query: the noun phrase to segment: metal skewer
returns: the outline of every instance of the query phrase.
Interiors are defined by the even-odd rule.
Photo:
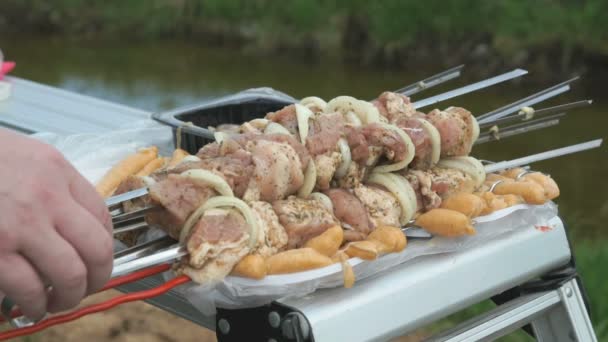
[[[478,90],[500,83],[522,76],[528,73],[526,70],[520,69],[515,69],[515,70],[478,82],[459,88],[434,96],[421,100],[417,101],[413,103],[414,108],[417,109],[437,103],[448,99],[469,93]]]
[[[493,140],[497,140],[529,132],[540,129],[558,125],[560,121],[559,119],[566,115],[566,113],[560,113],[549,116],[516,124],[508,126],[494,132],[492,131],[487,131],[481,134],[474,144],[476,145],[485,143]]]
[[[407,96],[410,96],[422,91],[430,88],[445,82],[452,79],[459,77],[464,66],[464,64],[449,69],[435,75],[429,77],[425,79],[409,85],[394,91],[396,93],[400,93]]]
[[[583,100],[579,101],[536,110],[533,112],[532,116],[535,117],[548,114],[556,113],[573,109],[584,107],[592,104],[593,100]],[[493,120],[492,120],[480,125],[480,129],[488,128],[495,125],[499,125],[518,121],[526,119],[529,115],[526,113],[522,113]]]
[[[187,255],[188,253],[186,247],[176,244],[168,248],[143,257],[134,259],[130,261],[121,263],[114,266],[112,273],[112,278],[123,275],[145,268],[169,262]]]
[[[487,133],[483,135],[476,141],[475,145],[486,143],[492,141],[496,141],[507,138],[517,135],[534,131],[541,129],[559,125],[560,121],[558,118],[553,120],[544,121],[533,124],[529,123],[518,125],[510,126],[500,131],[495,134]]]
[[[113,235],[115,235],[131,231],[147,228],[148,224],[143,220],[143,216],[137,218],[133,220],[133,222],[129,221],[130,223],[128,224],[117,227],[118,226],[114,226],[113,233]]]
[[[512,160],[499,162],[485,166],[486,173],[490,173],[498,171],[512,168],[536,162],[570,154],[595,148],[600,147],[604,139],[597,139],[587,142],[573,145],[548,151]]]
[[[413,222],[406,226],[401,229],[408,239],[430,239],[434,236],[432,234],[420,227],[413,225]]]
[[[574,77],[574,78],[558,84],[522,99],[497,109],[491,112],[481,115],[476,118],[480,125],[503,117],[518,111],[523,107],[530,106],[570,90],[569,84],[576,80],[580,77]]]
[[[122,204],[122,202],[140,197],[147,194],[148,192],[147,188],[141,188],[139,189],[133,190],[119,195],[113,196],[105,200],[106,206],[111,209],[113,207],[117,205]]]
[[[114,266],[116,266],[136,259],[150,255],[174,245],[177,242],[170,237],[166,236],[142,244],[131,247],[121,251],[114,254]]]
[[[117,225],[121,225],[121,223],[127,222],[131,220],[139,217],[151,211],[158,209],[156,206],[147,206],[142,208],[141,208],[131,211],[124,213],[120,213],[112,217],[112,221],[114,225],[115,229]],[[140,196],[142,196],[141,193]]]

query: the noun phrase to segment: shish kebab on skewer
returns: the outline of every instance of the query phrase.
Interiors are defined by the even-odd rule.
[[[213,145],[208,145],[208,147],[204,148],[201,150],[202,154],[202,157],[205,158],[205,153],[211,151],[213,155],[214,154],[216,155],[212,157],[218,157],[217,152],[218,154],[218,151],[214,151],[214,149],[217,150],[221,147],[219,143],[214,145],[212,144]],[[264,141],[264,139],[257,139],[259,138],[263,135],[261,134],[252,134],[254,135],[249,135],[249,138],[251,139],[245,139],[246,141],[251,142],[250,140],[253,140]],[[269,136],[264,137],[267,138],[269,140],[278,139],[278,136],[282,134],[273,134]],[[330,224],[334,224],[335,222],[336,221],[331,221],[331,212],[327,217],[327,222],[324,223],[328,225]],[[271,196],[274,196],[276,195],[271,192],[268,196],[270,196],[268,199],[273,200],[279,200],[277,199],[285,196],[279,196],[278,198],[274,198]],[[289,149],[286,147],[290,145],[286,143],[283,150],[279,149],[275,151],[280,154],[280,151],[286,152],[285,151]],[[292,153],[292,161],[296,160],[298,156],[297,157],[297,153]],[[263,144],[264,150],[270,147],[271,147],[272,144]],[[287,139],[288,135],[287,134],[283,134],[281,138],[282,139]],[[287,158],[287,163],[284,165],[288,167],[289,162],[289,158]],[[239,146],[235,146],[237,145],[228,148],[236,148],[238,151]],[[406,215],[405,221],[407,222],[411,217],[407,217]],[[295,189],[291,189],[292,194],[296,189],[297,191],[297,187],[293,188]],[[362,231],[357,231],[357,233],[361,233],[365,234],[366,233],[365,231],[361,232]],[[289,182],[284,183],[288,185],[294,185]],[[298,142],[296,141],[292,141],[291,144],[295,144]],[[253,144],[257,146],[253,146],[252,148],[255,148],[260,147],[256,145],[258,144]],[[408,211],[413,212],[417,211],[415,210],[413,210],[413,211],[411,209]],[[408,139],[402,136],[402,139],[404,140]],[[196,163],[195,161],[191,161],[188,163]],[[301,164],[299,167],[301,169],[303,168]],[[322,208],[318,207],[320,208],[316,208],[316,209],[321,210]],[[410,156],[410,160],[414,158]],[[294,204],[292,202],[292,205],[296,205],[298,203]],[[175,232],[172,236],[176,236]],[[287,189],[288,193],[291,190]],[[309,232],[312,233],[314,235],[315,232],[313,231],[314,232]],[[293,242],[294,239],[289,239]],[[411,198],[410,200],[410,204],[412,202]],[[356,240],[356,238],[354,238],[351,240]],[[242,196],[245,196],[245,192],[243,192],[244,195]],[[227,140],[227,142],[230,142],[230,140]],[[183,170],[180,170],[180,172],[183,172]],[[221,145],[224,145],[223,142]],[[256,199],[260,199],[258,198],[253,198]],[[297,246],[297,243],[294,244]],[[201,155],[201,153],[198,154]],[[396,171],[398,169],[397,167]],[[189,172],[187,171],[186,171],[184,172]],[[287,173],[292,173],[290,172],[289,172]],[[312,189],[309,190],[312,191]],[[308,197],[306,196],[305,196],[303,197]],[[302,203],[301,203],[299,204],[304,204]],[[395,207],[394,204],[393,207]],[[280,213],[279,216],[281,216]],[[204,158],[203,161],[205,160]],[[357,223],[356,221],[355,224]],[[182,232],[184,231],[183,229]]]
[[[300,107],[292,105],[269,115],[264,119],[253,120],[240,126],[231,124],[217,127],[218,135],[224,135],[224,131],[231,133],[263,132],[270,133],[284,133],[288,131],[297,137],[308,134],[308,127],[313,127],[316,120],[319,130],[330,131],[334,128],[341,128],[340,122],[345,120],[347,125],[355,126],[378,121],[398,126],[408,134],[417,147],[416,155],[423,154],[428,149],[429,135],[439,133],[443,141],[442,148],[445,156],[462,154],[449,144],[454,140],[453,134],[457,134],[464,150],[468,150],[471,145],[464,142],[463,132],[458,132],[457,126],[465,126],[464,130],[473,131],[473,136],[480,130],[475,118],[461,108],[450,107],[445,111],[434,110],[427,115],[417,111],[415,103],[411,103],[408,97],[401,94],[386,92],[373,102],[381,113],[374,113],[368,102],[360,101],[350,97],[340,97],[331,101],[329,107],[323,100],[313,97],[303,99]],[[507,136],[533,129],[542,128],[558,122],[557,117],[550,120],[542,115],[554,113],[559,109],[565,110],[591,104],[585,101],[549,108],[532,113],[528,112],[496,121],[494,118],[500,118],[518,111],[518,105],[529,106],[569,90],[569,83],[577,79],[575,78],[542,91],[486,114],[479,116],[486,120],[481,129],[491,128],[489,125],[495,125],[494,130],[483,132],[482,141],[488,141],[488,135],[495,137]],[[534,126],[535,121],[502,128],[504,134],[498,134],[498,125],[528,118],[529,116],[540,117],[538,125]],[[345,117],[322,118],[314,120],[314,116],[325,110],[331,114],[337,107]],[[299,121],[313,121],[305,127],[304,132],[299,132]],[[327,138],[327,132],[323,132],[323,138]],[[301,106],[310,108],[314,114]],[[427,124],[430,123],[438,129],[434,129]]]
[[[586,143],[567,147],[522,158],[517,159],[510,162],[505,162],[497,163],[485,166],[486,172],[493,172],[523,166],[533,162],[547,159],[596,147],[601,144],[601,140],[597,140]],[[187,247],[181,246],[165,249],[163,252],[141,258],[141,259],[129,262],[118,262],[114,269],[115,275],[128,273],[142,267],[147,267],[159,263],[167,262],[186,255],[191,252]],[[508,171],[503,176],[513,178],[515,171]],[[128,193],[127,194],[116,196],[132,196]],[[165,245],[161,247],[167,247]]]
[[[524,105],[531,105],[568,90],[570,80],[557,85],[506,106],[481,116],[482,117],[489,117],[496,115],[507,115],[516,111],[517,106]],[[493,132],[492,137],[496,138],[522,133],[533,128],[532,126],[527,125],[522,128],[517,128],[513,132],[509,132],[509,126],[498,134],[498,132]],[[450,75],[449,70],[426,79],[430,82],[437,82],[437,77],[443,75]],[[483,132],[476,144],[491,140],[488,136],[490,134]],[[129,229],[136,229],[145,226],[145,223],[133,226],[125,227],[117,229],[116,231],[123,231]],[[547,124],[541,122],[538,126],[541,128]],[[547,123],[554,124],[555,119]],[[540,114],[543,110],[536,112]],[[581,104],[573,103],[577,106]],[[411,85],[410,88],[415,89]],[[171,167],[175,165],[167,165]],[[108,190],[112,190],[111,186]],[[564,110],[568,108],[561,108]],[[554,110],[557,107],[553,107]],[[545,110],[547,111],[552,108]]]
[[[361,124],[356,122],[361,117],[368,121],[366,118],[367,114],[366,110],[370,110],[375,117],[379,117],[377,111],[370,105],[365,106],[363,100],[355,104],[363,105],[359,112],[358,116],[351,112],[344,114],[346,118],[351,117],[355,124],[347,127],[343,125],[344,121],[339,113],[317,116],[318,120],[314,121],[320,125],[313,124],[313,130],[316,129],[319,133],[311,132],[312,139],[307,139],[313,142],[308,144],[310,150],[317,158],[317,164],[321,165],[318,173],[316,168],[310,167],[307,173],[310,178],[318,178],[315,183],[319,183],[319,188],[324,189],[328,188],[330,181],[337,172],[338,179],[351,169],[350,173],[355,175],[348,177],[342,177],[348,181],[342,182],[348,184],[350,179],[350,183],[358,183],[363,173],[356,174],[359,168],[357,163],[351,163],[348,159],[365,162],[365,166],[372,166],[375,161],[369,157],[370,153],[370,149],[367,143],[365,135],[356,133],[365,133],[375,139],[374,135],[391,134],[393,139],[393,143],[398,145],[401,138],[401,154],[409,153],[410,155],[407,159],[411,160],[411,145],[405,146],[408,141],[408,137],[402,134],[398,135],[399,131],[393,125],[390,129],[386,129],[387,125],[376,125],[359,130]],[[248,200],[255,196],[254,191],[244,194],[244,190],[242,184],[246,185],[249,175],[246,165],[252,164],[246,160],[247,156],[238,152],[239,147],[229,143],[222,145],[223,148],[220,152],[218,144],[205,147],[201,152],[206,156],[217,157],[218,154],[223,154],[223,158],[217,160],[217,165],[203,165],[202,168],[212,168],[217,169],[222,167],[227,170],[220,170],[218,171],[230,174],[231,182],[234,186],[238,196],[245,196]],[[253,120],[252,122],[243,124],[244,131],[249,134],[260,133],[262,129],[267,133],[274,133],[273,129],[279,133],[287,133],[287,128],[276,123],[269,123],[266,119],[263,126],[258,126],[261,120]],[[280,136],[273,134],[273,138],[280,141],[287,142],[298,150],[300,158],[296,158],[292,154],[291,159],[301,161],[299,162],[308,164],[309,158],[306,151],[295,139],[288,136]],[[290,106],[283,110],[272,114],[280,121],[281,117],[286,117],[286,126],[291,128],[294,134],[298,126],[295,116],[300,113],[294,113],[292,109],[296,106]],[[350,135],[350,140],[353,140],[353,149],[342,140],[338,152],[335,145],[340,136],[340,132],[336,128],[341,128],[345,130],[346,135]],[[291,181],[296,189],[301,187],[302,176],[298,175],[297,179]],[[262,199],[271,200],[281,197],[274,194],[262,194]],[[436,133],[435,135],[434,150],[435,155],[434,158],[437,159],[437,148],[439,144]],[[308,119],[301,125],[306,128],[301,130],[303,134],[308,135]],[[383,146],[372,147],[374,150],[376,160],[379,155]],[[312,192],[311,182],[308,182],[310,186],[304,187],[300,194]],[[192,166],[188,165],[173,171],[175,173],[184,171]],[[405,163],[401,163],[396,169],[404,167],[408,161],[403,155],[401,157]],[[246,136],[241,136],[240,143],[248,141]],[[341,159],[345,159],[340,167],[336,168],[337,163]],[[291,164],[294,173],[298,173],[297,167]],[[303,111],[306,115],[310,115],[310,111]],[[426,152],[430,152],[429,147],[427,143]],[[289,170],[290,165],[286,165],[284,169]],[[286,173],[281,170],[279,171],[283,173],[283,179]],[[417,132],[419,136],[425,132]],[[230,148],[236,149],[237,151],[230,151]],[[263,145],[273,145],[272,142]],[[328,158],[330,162],[328,167],[327,165]],[[274,140],[267,137],[265,138],[268,140]],[[300,106],[298,109],[306,109]],[[318,126],[322,129],[318,129],[314,126]],[[254,138],[260,138],[257,134]],[[423,149],[419,148],[418,153]],[[276,177],[281,178],[281,174]],[[314,162],[309,165],[315,165]],[[239,172],[243,174],[240,177]],[[345,154],[344,158],[340,157]],[[352,169],[349,164],[353,165]],[[321,175],[316,177],[315,174]]]
[[[313,108],[314,108],[315,102],[319,103],[318,99],[312,98],[307,99],[310,100],[311,100],[309,106]],[[385,99],[384,104],[386,111],[386,114],[390,114],[388,112],[388,107],[386,107],[389,103],[391,99]],[[367,121],[369,119],[367,118],[368,114],[367,113],[363,113],[361,116],[361,112],[359,113],[360,119],[362,118]],[[353,113],[349,113],[347,112],[345,116],[347,116],[348,118],[349,114],[351,114],[351,118],[357,119],[352,116]],[[274,125],[274,130],[275,129],[280,129],[279,125]],[[380,104],[382,100],[382,95],[380,101],[378,101],[376,102]],[[372,157],[371,165],[372,163],[372,166],[374,162],[373,159],[374,157]],[[377,159],[379,155],[377,152],[375,158]],[[474,131],[474,129],[469,129],[470,132]],[[471,137],[472,136],[476,133],[470,133]],[[388,97],[392,94],[386,94],[387,96],[385,97]],[[273,125],[266,125],[271,127],[272,129]],[[410,109],[405,107],[406,111]],[[400,165],[405,165],[408,163],[404,163]],[[399,99],[397,96],[396,100],[398,101]],[[396,99],[392,99],[393,103],[395,100]],[[328,172],[331,175],[332,171]],[[285,133],[280,131],[279,131],[279,133]],[[311,189],[307,191],[309,192],[313,189]],[[268,127],[264,127],[265,130]],[[406,98],[408,101],[409,103],[409,99]],[[325,188],[328,186],[324,185]],[[382,117],[384,118],[385,116],[383,115]],[[322,105],[323,105],[322,101],[321,104]],[[272,132],[268,132],[266,133],[270,133]],[[391,167],[389,164],[389,168]],[[378,117],[380,118],[379,114]],[[373,121],[373,118],[372,120],[369,121]],[[291,157],[294,159],[296,159],[292,157],[294,156]],[[392,106],[395,107],[395,105]],[[367,106],[368,108],[370,107],[368,106]],[[364,110],[366,110],[365,107]],[[397,109],[398,111],[400,110],[398,109]],[[336,170],[335,169],[334,174]],[[305,102],[307,101],[302,101]],[[331,180],[331,176],[330,177]]]
[[[535,101],[537,102],[548,97],[546,96],[552,96],[568,89],[567,86],[567,82],[564,82],[564,83],[560,85],[559,89],[552,89],[557,87],[558,86],[550,88],[540,93],[534,95],[524,100],[528,100],[531,102],[527,102],[523,104],[531,104],[535,103],[534,96],[539,96],[543,95],[544,97],[541,99]],[[429,83],[433,82],[437,82],[439,80],[438,76],[447,75],[446,77],[450,75],[453,71],[449,70],[447,71],[442,73],[431,77],[427,79]],[[500,78],[504,79],[504,76],[507,75],[511,74],[511,79],[513,76],[513,72],[512,72],[497,77],[493,79]],[[454,68],[453,72],[458,72],[456,75],[459,75],[459,72],[460,67],[456,67],[458,68]],[[465,87],[463,88],[467,88],[471,86],[473,86],[486,81],[481,81],[483,82],[479,82],[476,84]],[[550,89],[551,90],[553,95],[549,94]],[[454,77],[455,76],[450,76],[450,78]],[[494,83],[490,83],[488,84],[492,84]],[[410,88],[412,88],[411,85]],[[459,92],[462,93],[462,91]],[[514,74],[517,75],[519,74]],[[558,91],[560,92],[555,92]]]

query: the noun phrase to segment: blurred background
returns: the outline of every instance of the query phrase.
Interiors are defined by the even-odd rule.
[[[146,1],[22,0],[2,0],[0,7],[0,46],[6,59],[18,62],[13,75],[150,111],[160,111],[259,86],[269,86],[297,97],[316,95],[326,99],[345,94],[366,99],[416,81],[453,66],[466,63],[464,77],[413,97],[419,99],[518,67],[531,71],[526,77],[441,103],[437,107],[462,106],[479,115],[577,75],[582,76],[569,93],[542,104],[538,108],[581,99],[594,99],[593,106],[571,112],[558,126],[482,145],[472,153],[478,158],[503,160],[597,138],[607,138],[608,108],[605,89],[608,72],[608,0],[474,1],[420,1],[302,0],[280,1],[258,0],[150,0]],[[550,173],[561,185],[562,195],[557,201],[569,230],[580,273],[590,298],[592,320],[600,340],[608,340],[608,279],[603,268],[608,262],[608,229],[602,225],[608,220],[608,183],[605,179],[608,168],[607,146],[600,149],[536,164],[536,168]],[[213,341],[213,333],[143,304],[132,304],[35,335],[26,341],[133,340],[162,341]],[[400,340],[411,341],[454,324],[492,306],[484,302]],[[518,332],[504,341],[528,341],[527,337]]]

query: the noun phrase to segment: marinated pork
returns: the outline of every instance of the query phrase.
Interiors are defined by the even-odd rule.
[[[399,219],[401,214],[401,208],[396,198],[388,191],[377,186],[370,186],[360,185],[353,188],[354,195],[361,201],[365,208],[365,211],[369,216],[374,229],[380,226],[389,226],[400,227]]]
[[[193,228],[187,241],[186,247],[189,253],[189,259],[187,264],[182,265],[182,271],[198,283],[207,283],[220,280],[227,276],[242,257],[251,252],[248,246],[249,234],[249,226],[243,217],[237,211],[220,209],[212,209],[207,211]]]
[[[218,194],[209,187],[187,178],[172,174],[165,179],[150,186],[149,193],[152,203],[157,205],[163,209],[154,211],[146,215],[146,220],[149,224],[161,226],[171,237],[178,239],[183,225],[190,215],[208,199]]]
[[[364,205],[356,196],[346,189],[331,189],[324,192],[331,200],[334,208],[334,214],[346,229],[344,232],[344,239],[347,241],[357,241],[365,239],[374,227],[368,216],[368,213]]]
[[[288,105],[280,110],[275,112],[268,113],[265,118],[269,120],[280,124],[287,129],[290,133],[294,135],[298,134],[298,125],[296,113],[296,109],[295,105]]]
[[[288,249],[301,247],[308,240],[322,233],[330,227],[339,224],[338,220],[334,216],[322,203],[316,200],[301,199],[291,195],[288,199],[273,202],[272,206],[288,236]]]
[[[472,141],[473,119],[470,112],[460,107],[451,107],[443,111],[436,109],[428,113],[427,120],[433,124],[439,132],[441,137],[441,157],[462,156],[468,155],[471,151],[474,141]]]
[[[411,103],[410,98],[402,94],[387,91],[382,93],[373,103],[378,109],[381,115],[387,119],[392,123],[403,117],[409,118],[417,115],[417,112]]]
[[[287,245],[288,237],[284,227],[280,224],[278,216],[274,211],[272,205],[266,202],[256,201],[249,204],[255,215],[258,223],[258,236],[256,248],[253,252],[264,257],[268,257],[282,250]]]

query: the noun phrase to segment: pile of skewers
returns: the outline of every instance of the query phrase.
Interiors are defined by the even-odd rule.
[[[175,270],[200,283],[219,281],[230,273],[259,279],[268,274],[290,273],[321,267],[353,257],[373,260],[383,253],[400,252],[406,244],[402,228],[413,224],[435,235],[456,237],[475,233],[471,218],[521,203],[542,204],[559,196],[558,185],[547,175],[516,170],[487,176],[483,164],[469,155],[481,131],[476,119],[467,109],[454,107],[423,113],[416,110],[406,95],[385,91],[373,103],[342,95],[328,102],[313,96],[260,118],[237,125],[224,125],[214,128],[216,142],[204,146],[195,157],[178,150],[168,164],[152,171],[161,159],[148,149],[133,157],[140,165],[127,161],[108,174],[98,186],[99,192],[120,194],[143,188],[149,189],[145,196],[122,203],[123,218],[144,217],[146,225],[159,227],[186,247],[188,257],[181,259]],[[120,179],[113,176],[132,166],[142,167],[138,175]],[[137,240],[133,231],[118,238],[127,243]],[[347,276],[345,286],[352,286],[352,279]],[[345,262],[345,276],[352,273]]]
[[[405,229],[416,227],[433,235],[459,237],[475,233],[474,218],[518,204],[542,204],[559,197],[559,188],[551,176],[525,168],[528,163],[599,146],[597,141],[509,162],[487,164],[470,156],[473,145],[557,124],[563,111],[590,104],[584,101],[534,111],[530,106],[568,90],[570,81],[562,83],[492,112],[476,117],[464,108],[454,107],[422,113],[419,108],[525,74],[519,70],[421,101],[411,102],[408,96],[457,76],[461,68],[455,68],[395,92],[384,92],[370,102],[347,96],[339,96],[327,102],[317,97],[310,97],[249,122],[210,127],[217,141],[202,147],[195,156],[177,148],[171,157],[159,156],[156,147],[143,149],[114,166],[96,186],[100,194],[109,198],[107,202],[112,211],[116,237],[130,247],[116,255],[113,275],[120,276],[157,263],[156,272],[168,270],[167,261],[176,260],[172,268],[179,276],[172,286],[191,280],[200,283],[213,283],[231,275],[260,279],[268,275],[298,272],[340,263],[343,267],[345,288],[354,286],[354,273],[347,261],[354,256],[370,261],[386,253],[401,252],[407,245]],[[141,245],[135,244],[148,227],[161,228],[168,236]],[[131,280],[138,277],[137,273],[127,277]]]

